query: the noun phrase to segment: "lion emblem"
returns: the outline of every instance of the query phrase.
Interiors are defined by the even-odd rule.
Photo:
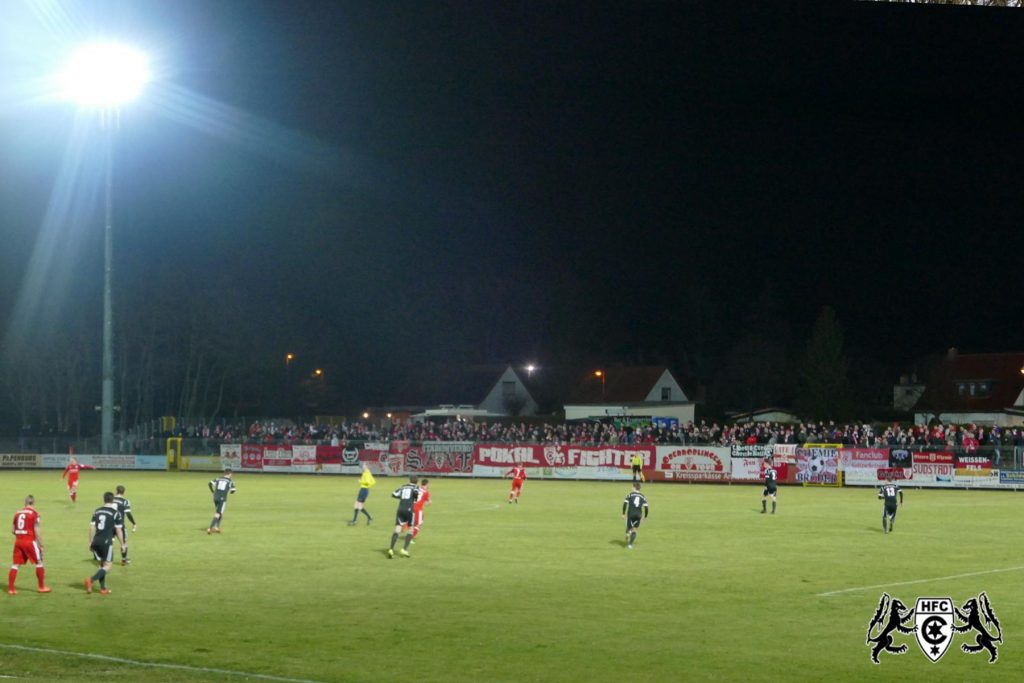
[[[953,623],[953,630],[958,633],[965,633],[973,630],[977,632],[974,645],[965,643],[961,645],[962,651],[969,654],[976,654],[987,650],[989,654],[988,663],[994,663],[998,657],[996,643],[1002,643],[1002,635],[1000,623],[992,609],[986,593],[982,591],[977,598],[972,598],[966,601],[960,609],[953,608],[957,618],[965,623],[961,627]],[[988,628],[994,628],[995,634],[989,632]]]
[[[908,648],[906,644],[895,646],[892,634],[896,632],[910,634],[916,632],[916,627],[905,625],[914,618],[914,610],[909,608],[897,598],[890,598],[889,593],[883,593],[876,611],[869,625],[866,636],[866,644],[872,647],[871,659],[876,664],[880,663],[878,656],[882,651],[894,654],[903,654]],[[872,635],[877,630],[876,635]]]

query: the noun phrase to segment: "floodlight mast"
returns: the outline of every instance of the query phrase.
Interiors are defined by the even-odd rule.
[[[150,79],[148,61],[144,54],[126,45],[114,43],[93,43],[84,46],[77,52],[61,77],[61,88],[64,98],[76,103],[80,108],[98,111],[105,134],[104,146],[105,188],[104,269],[102,352],[101,431],[101,453],[108,454],[114,451],[113,314],[112,295],[113,281],[113,158],[115,133],[120,121],[120,108],[138,97]]]

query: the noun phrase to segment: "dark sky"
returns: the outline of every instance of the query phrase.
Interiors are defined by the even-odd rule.
[[[954,344],[966,352],[1024,349],[1020,301],[1023,205],[1021,190],[1024,12],[1010,10],[852,3],[704,2],[405,2],[137,1],[63,3],[80,35],[99,25],[152,47],[162,80],[123,117],[117,160],[118,282],[208,282],[211,298],[226,279],[246,292],[247,314],[264,320],[287,347],[304,349],[336,367],[361,359],[362,367],[467,360],[514,362],[572,357],[605,362],[657,357],[682,366],[728,347],[759,305],[786,322],[801,345],[821,305],[833,306],[852,351],[892,368]],[[41,49],[62,39],[42,17],[11,1],[2,6],[5,106],[0,107],[0,201],[2,226],[0,320],[6,320],[24,283],[69,137],[73,116],[64,108],[18,101],[16,84],[54,53]],[[98,297],[100,213],[78,227],[59,261],[50,265],[48,297]]]

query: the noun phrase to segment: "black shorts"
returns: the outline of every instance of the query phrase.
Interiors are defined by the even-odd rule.
[[[226,506],[227,498],[220,500],[214,499],[214,504],[216,512],[222,515]]]
[[[886,515],[894,516],[897,512],[898,507],[896,503],[886,503],[884,507],[884,511]]]
[[[640,525],[643,518],[639,516],[631,516],[627,517],[626,526],[626,530],[628,531],[633,529],[637,529]]]
[[[763,492],[764,496],[770,495],[775,496],[778,488],[774,485],[766,485]]]
[[[396,516],[396,525],[404,525],[413,526],[413,514],[412,510],[404,510],[398,509]]]
[[[113,558],[113,546],[112,542],[103,542],[92,544],[90,547],[95,560],[101,562],[112,562]]]
[[[642,469],[642,465],[634,465],[633,464],[632,469],[633,474],[640,474]]]

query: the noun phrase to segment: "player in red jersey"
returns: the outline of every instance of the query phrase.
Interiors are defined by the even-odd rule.
[[[520,464],[516,464],[502,476],[512,476],[512,485],[507,502],[510,504],[514,501],[517,505],[521,494],[522,486],[524,481],[527,477],[525,468]]]
[[[77,488],[79,475],[79,471],[84,469],[89,471],[96,468],[92,466],[79,464],[75,457],[71,456],[68,464],[65,468],[62,474],[62,479],[66,478],[70,498],[72,502],[76,502],[77,496]]]
[[[42,555],[43,546],[39,529],[39,515],[34,507],[34,497],[30,495],[25,498],[25,506],[16,512],[13,519],[12,532],[15,537],[15,541],[12,566],[9,573],[8,588],[8,593],[12,595],[16,594],[15,582],[20,566],[30,562],[36,566],[36,574],[38,582],[38,589],[40,593],[48,593],[52,590],[45,585],[44,578],[45,574]]]
[[[423,522],[424,510],[424,506],[430,504],[431,500],[430,493],[428,487],[428,480],[425,478],[420,480],[419,487],[419,494],[416,501],[413,506],[413,522],[412,537],[414,542],[418,535]]]

